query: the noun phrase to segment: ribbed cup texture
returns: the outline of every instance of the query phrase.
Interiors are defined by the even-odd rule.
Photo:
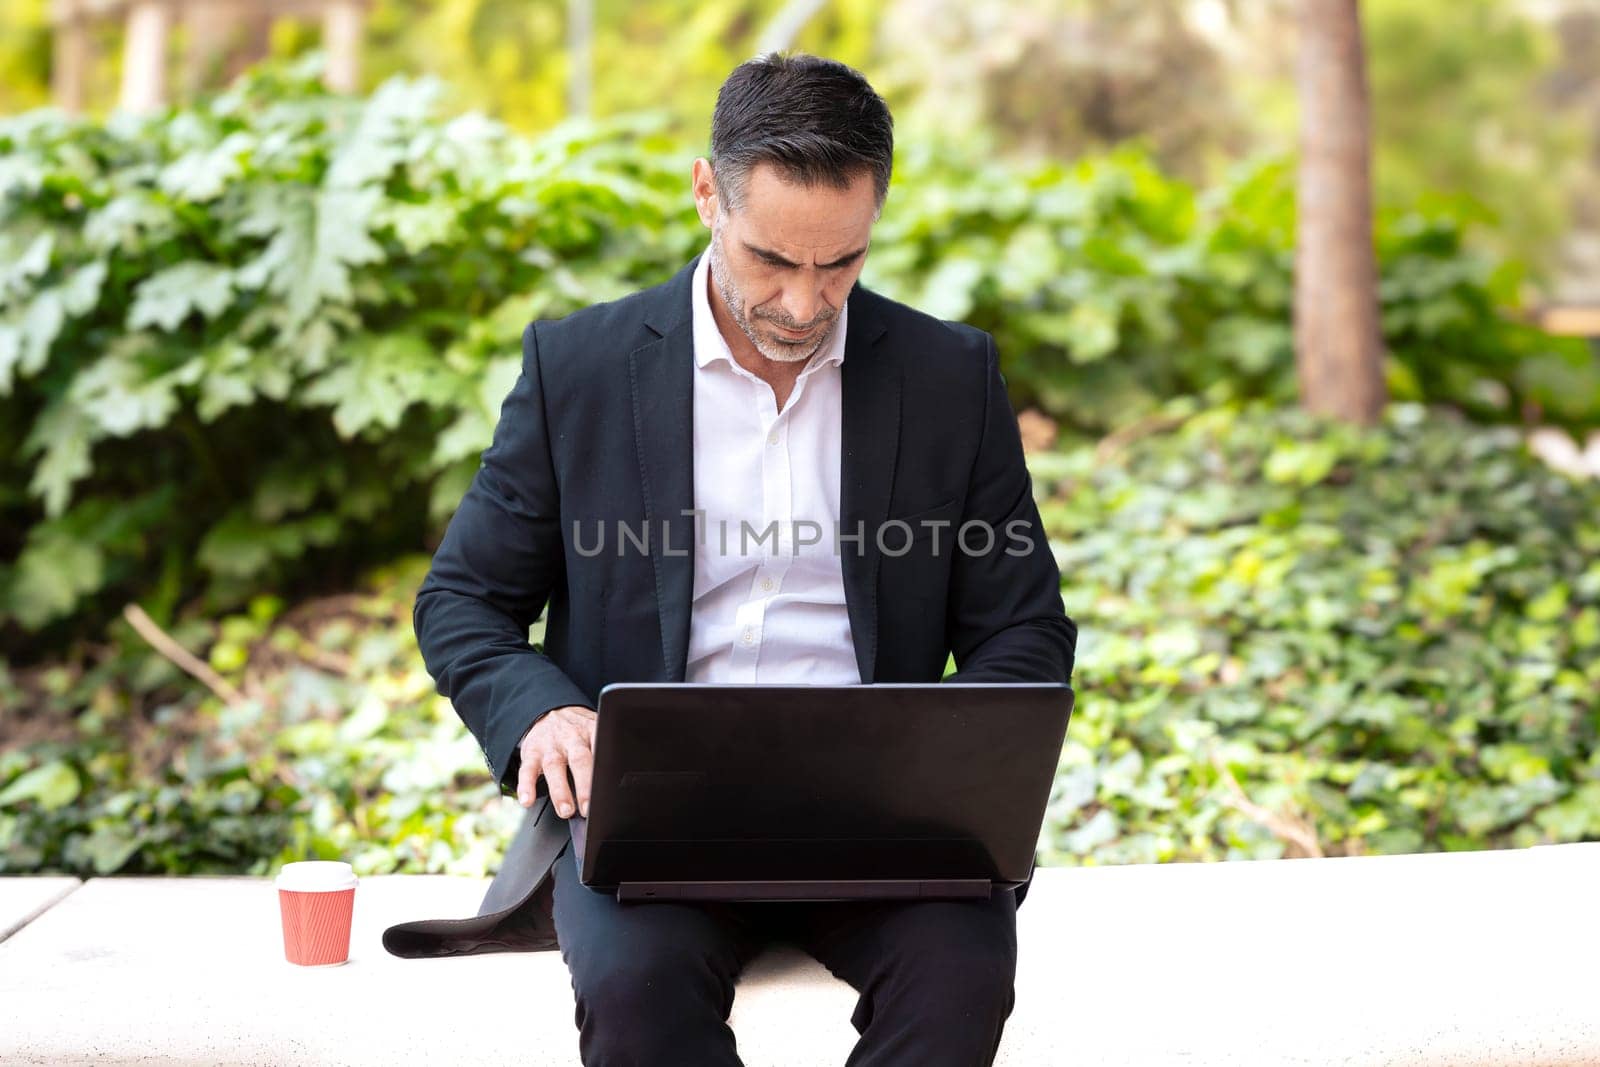
[[[355,887],[343,891],[302,892],[279,889],[285,955],[289,962],[304,965],[323,965],[344,962],[348,957]]]

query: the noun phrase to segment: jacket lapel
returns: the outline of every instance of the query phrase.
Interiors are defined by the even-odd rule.
[[[630,352],[629,367],[636,447],[641,474],[650,553],[655,573],[665,681],[682,682],[685,677],[693,583],[694,520],[693,515],[693,349],[690,286],[698,255],[662,286],[646,318],[646,325],[659,336]]]
[[[660,287],[645,322],[656,337],[631,351],[628,361],[636,443],[656,582],[665,679],[680,683],[685,677],[694,578],[693,339],[690,286],[698,255]],[[901,379],[893,363],[874,348],[885,331],[877,294],[862,289],[859,282],[851,289],[844,358],[841,367],[841,534],[862,533],[861,543],[841,543],[843,581],[858,666],[863,684],[874,681],[877,644],[876,580],[878,560],[874,534],[887,513],[900,435]]]
[[[845,353],[841,366],[842,422],[840,524],[841,537],[861,533],[860,541],[841,541],[840,552],[847,608],[862,684],[875,682],[878,641],[876,581],[879,559],[875,535],[887,512],[897,461],[901,414],[901,377],[895,364],[876,344],[886,330],[879,312],[880,296],[862,289],[858,282],[850,294]]]

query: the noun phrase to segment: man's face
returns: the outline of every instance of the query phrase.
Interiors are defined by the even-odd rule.
[[[806,361],[832,337],[842,305],[864,266],[871,228],[877,213],[870,172],[860,171],[845,191],[824,184],[809,188],[784,181],[772,164],[758,164],[748,176],[743,209],[734,213],[717,195],[708,161],[699,158],[694,165],[694,191],[701,220],[712,229],[709,266],[713,284],[729,316],[762,356],[778,362]]]

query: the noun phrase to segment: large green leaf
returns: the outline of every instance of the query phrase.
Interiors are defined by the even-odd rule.
[[[289,187],[258,187],[239,229],[245,235],[271,237],[259,257],[239,268],[234,277],[242,289],[262,289],[286,300],[290,328],[297,328],[311,317],[322,303],[350,304],[354,296],[351,268],[380,261],[384,252],[369,234],[370,221],[381,198],[380,189],[326,189],[314,193]]]
[[[153,326],[169,331],[175,330],[190,313],[199,312],[205,319],[215,319],[232,305],[233,272],[228,267],[197,261],[191,261],[171,267],[152,276],[139,284],[127,324],[131,331]]]
[[[68,763],[55,761],[32,769],[20,775],[0,791],[0,808],[10,807],[24,801],[33,801],[47,811],[62,807],[76,799],[80,792],[80,781]]]
[[[67,615],[74,609],[80,597],[98,590],[104,581],[104,555],[95,543],[54,527],[35,527],[16,561],[8,594],[7,610],[26,626],[38,627]]]

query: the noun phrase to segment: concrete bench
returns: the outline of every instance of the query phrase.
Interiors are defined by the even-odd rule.
[[[999,1057],[1002,1065],[1362,1065],[1600,1065],[1600,843],[1505,851],[1382,857],[1041,870],[1021,912],[1018,999]],[[490,1062],[577,1064],[572,994],[563,962],[555,952],[402,961],[381,949],[380,930],[403,918],[473,914],[486,882],[439,876],[366,877],[358,891],[350,964],[302,970],[284,962],[271,880],[243,878],[0,879],[0,989],[0,1064],[360,1064]],[[743,1058],[752,1065],[842,1064],[856,1036],[848,1021],[856,995],[819,965],[792,950],[774,949],[761,956],[741,979],[732,1021]]]

